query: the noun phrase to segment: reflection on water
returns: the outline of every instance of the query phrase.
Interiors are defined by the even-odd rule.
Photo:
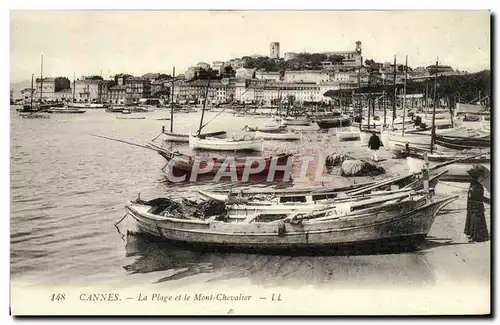
[[[130,274],[171,271],[169,276],[159,275],[157,282],[170,281],[188,277],[203,273],[211,274],[209,281],[226,280],[234,278],[247,278],[254,284],[270,286],[310,284],[309,285],[329,284],[336,285],[403,285],[427,285],[434,284],[433,273],[426,261],[424,252],[397,254],[354,256],[294,256],[209,252],[194,251],[183,247],[175,246],[167,242],[159,242],[138,234],[129,233],[126,237],[126,251],[127,257],[135,257],[135,261],[123,267]]]

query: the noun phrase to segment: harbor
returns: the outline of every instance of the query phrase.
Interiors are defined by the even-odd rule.
[[[458,195],[458,199],[449,204],[437,217],[420,251],[396,254],[349,256],[291,256],[206,252],[193,251],[185,248],[171,248],[167,242],[161,243],[127,231],[136,229],[130,219],[119,225],[120,232],[113,225],[124,216],[124,199],[163,197],[168,192],[172,197],[183,198],[188,193],[195,199],[197,190],[210,190],[221,184],[200,180],[193,184],[168,184],[161,169],[165,163],[163,157],[154,151],[92,137],[90,134],[98,133],[147,144],[166,122],[156,119],[167,114],[168,110],[155,110],[146,120],[121,121],[102,110],[93,110],[81,115],[60,115],[53,119],[31,120],[20,118],[12,110],[12,201],[12,268],[16,275],[13,279],[14,284],[36,286],[74,281],[74,274],[85,274],[85,280],[114,281],[118,278],[122,281],[144,277],[144,281],[152,283],[170,276],[173,282],[189,281],[193,277],[203,282],[229,271],[234,278],[248,277],[257,283],[303,283],[342,282],[349,274],[351,284],[372,282],[396,285],[435,285],[465,277],[481,285],[489,284],[489,267],[490,243],[469,243],[463,232],[466,213],[467,183],[439,182],[435,189],[437,196]],[[306,132],[300,142],[272,142],[264,147],[267,154],[282,152],[299,153],[318,150],[328,153],[340,152],[357,157],[368,157],[368,148],[358,142],[338,142],[331,132]],[[329,180],[318,185],[312,182],[257,184],[261,188],[284,188],[337,187],[383,180],[408,174],[407,164],[399,158],[393,158],[389,151],[380,150],[380,164],[387,173],[374,177],[342,177],[337,170],[324,176]],[[235,117],[230,113],[222,113],[207,131],[221,129],[230,119],[232,126],[228,134],[241,134],[246,124],[263,125],[263,118]],[[176,114],[176,127],[183,132],[190,132],[198,126],[199,113]],[[57,244],[51,238],[70,226],[74,231],[65,235],[65,243]],[[99,255],[99,267],[84,268],[86,256],[94,260]],[[76,251],[80,252],[81,262],[66,259]],[[189,145],[179,143],[177,149],[190,153]],[[490,230],[490,207],[485,204],[488,226]],[[40,164],[61,166],[51,170],[41,168]],[[53,273],[53,267],[64,266],[64,271]],[[26,183],[22,177],[28,173],[33,181]],[[264,271],[255,272],[259,265],[267,265]],[[22,258],[26,253],[32,256],[29,262]],[[59,130],[58,135],[51,132],[56,124]],[[387,267],[392,273],[400,276],[387,276]],[[28,267],[36,260],[36,270]],[[67,161],[64,167],[55,161]],[[206,112],[208,118],[218,113]],[[89,210],[89,204],[100,208]],[[23,229],[36,229],[36,232],[27,232]],[[312,278],[310,268],[315,265]],[[358,263],[366,265],[360,270]]]

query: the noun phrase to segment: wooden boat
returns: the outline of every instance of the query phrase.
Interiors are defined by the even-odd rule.
[[[116,117],[116,119],[127,120],[142,120],[147,118],[145,117]]]
[[[245,131],[254,132],[258,131],[267,132],[277,131],[286,130],[287,128],[287,126],[279,124],[274,124],[272,125],[266,125],[263,127],[250,126],[246,125],[243,129]]]
[[[350,126],[352,122],[350,118],[346,117],[334,117],[332,118],[316,119],[315,122],[321,129],[326,129],[342,127],[346,126]]]
[[[471,180],[468,171],[476,164],[480,164],[489,169],[491,168],[491,159],[489,150],[483,153],[459,152],[452,153],[446,152],[425,152],[431,168],[439,164],[438,163],[453,161],[458,159],[462,159],[460,161],[441,168],[438,168],[437,171],[447,170],[448,171],[447,175],[443,177],[443,180],[461,182],[468,182]],[[408,168],[410,172],[416,172],[425,167],[425,161],[424,152],[410,147],[409,150],[409,155],[406,159]]]
[[[219,190],[215,189],[208,191],[202,190],[198,190],[198,194],[202,200],[214,200],[223,201],[229,204],[232,203],[259,206],[281,205],[283,209],[293,204],[298,205],[308,204],[314,206],[322,202],[334,202],[378,196],[382,196],[390,194],[407,192],[413,190],[418,191],[424,188],[423,178],[416,176],[419,174],[414,174],[377,183],[372,182],[368,183],[355,184],[347,186],[334,188],[285,189],[245,190]],[[434,189],[442,176],[448,172],[446,170],[430,177],[428,185],[429,189]]]
[[[104,108],[105,106],[104,104],[98,103],[90,103],[89,106],[89,108],[96,109]]]
[[[260,138],[266,140],[282,140],[286,141],[295,140],[300,140],[301,138],[301,134],[297,132],[289,131],[281,129],[282,130],[276,131],[256,131],[255,134],[255,138]]]
[[[308,126],[312,123],[311,122],[308,118],[290,117],[287,117],[281,120],[281,124],[285,126]]]
[[[344,141],[349,141],[360,140],[361,138],[361,133],[359,129],[354,128],[350,127],[352,128],[342,129],[337,129],[336,132],[337,141],[341,142]]]
[[[51,109],[45,110],[49,113],[66,114],[81,114],[86,112],[87,111],[82,109],[76,108],[62,107],[52,107]]]
[[[488,135],[476,138],[477,137],[469,137],[449,136],[437,135],[435,141],[436,145],[451,149],[460,150],[468,150],[480,148],[491,148],[491,142],[490,135]]]
[[[126,107],[124,106],[111,106],[106,108],[106,112],[115,113],[119,113],[124,112],[122,111],[126,109]]]
[[[73,103],[68,103],[66,106],[69,108],[86,109],[90,108],[90,104],[86,103],[81,103],[71,102]]]
[[[36,113],[32,113],[22,114],[21,112],[20,116],[23,118],[31,119],[42,118],[50,118],[50,116],[46,114]]]
[[[189,174],[193,171],[193,167],[195,163],[195,157],[166,149],[150,143],[148,146],[156,151],[169,162],[174,161],[172,168],[172,172],[177,175],[182,174]],[[224,166],[226,171],[230,171],[229,166],[223,164],[227,162],[226,158],[209,157],[213,164],[212,170],[204,171],[207,166],[207,161],[199,161],[200,175],[215,175]],[[275,160],[276,166],[283,166],[287,164],[288,160],[292,155],[290,154],[280,154],[268,157],[263,157],[265,164],[265,166],[261,172],[251,175],[254,176],[267,176],[272,161]],[[247,157],[241,158],[234,158],[235,163],[234,166],[239,180],[244,170],[249,167],[254,168],[258,167],[258,162]]]
[[[442,199],[434,199],[424,193],[416,193],[408,197],[374,204],[374,206],[366,205],[342,204],[324,211],[300,214],[296,213],[285,214],[278,211],[272,214],[253,213],[237,216],[229,214],[224,206],[214,204],[208,214],[206,209],[200,213],[197,208],[191,213],[181,210],[170,199],[160,198],[149,201],[136,200],[128,202],[125,207],[127,214],[136,221],[139,232],[165,240],[188,245],[193,248],[221,248],[256,251],[283,250],[296,252],[304,249],[309,251],[314,248],[331,248],[342,249],[348,246],[365,247],[372,253],[383,247],[404,246],[411,250],[417,249],[427,235],[438,212],[457,197],[449,197]]]
[[[123,114],[131,114],[131,110],[129,108],[125,108],[120,112]]]
[[[166,132],[164,127],[162,127],[163,141],[166,142],[183,142],[188,143],[189,141],[190,134],[188,133]],[[225,136],[227,135],[226,131],[215,131],[217,132],[212,132],[200,134],[199,137],[204,139],[205,138],[209,137],[218,138],[222,139],[227,137]]]
[[[204,137],[204,138],[197,136],[189,135],[189,147],[192,149],[203,149],[207,150],[228,151],[263,151],[263,139],[258,139],[254,137],[242,136],[244,137],[235,137],[223,139],[219,139],[214,137]]]

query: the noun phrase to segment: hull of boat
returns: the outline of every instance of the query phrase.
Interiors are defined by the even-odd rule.
[[[316,120],[315,123],[322,129],[327,129],[341,127],[346,126],[350,126],[351,124],[351,119],[347,118],[332,118],[330,119]]]
[[[68,109],[69,108],[76,109],[82,109],[86,108],[84,109],[90,108],[90,106],[89,104],[77,103],[71,103],[67,104]]]
[[[168,142],[181,142],[188,143],[189,141],[189,134],[177,133],[163,132],[163,141]]]
[[[256,131],[255,136],[257,138],[259,138],[267,140],[299,140],[301,139],[301,135],[300,133],[292,132],[270,132]]]
[[[448,198],[415,207],[413,202],[393,204],[369,213],[347,215],[321,221],[307,220],[299,224],[275,222],[229,223],[218,221],[176,219],[149,214],[146,207],[129,202],[126,207],[127,213],[136,221],[139,231],[145,234],[173,242],[183,243],[193,247],[230,248],[254,250],[286,250],[309,249],[317,247],[340,248],[352,245],[362,245],[369,242],[376,242],[399,243],[408,239],[419,239],[413,249],[417,248],[420,241],[424,239],[429,231],[439,210],[456,198]],[[371,249],[377,250],[376,246]]]
[[[471,178],[467,172],[473,168],[475,164],[479,164],[491,170],[491,163],[483,160],[479,160],[475,162],[455,163],[438,169],[435,171],[439,173],[445,171],[448,172],[441,177],[441,181],[466,182],[470,182]],[[420,173],[424,167],[425,163],[423,159],[418,158],[414,157],[407,157],[406,159],[408,168],[411,173]],[[437,162],[431,163],[429,167],[436,166]]]
[[[227,151],[263,151],[263,139],[237,140],[228,139],[208,138],[203,139],[190,135],[189,138],[189,145],[191,149],[202,149],[206,150]]]
[[[64,108],[60,109],[56,108],[57,109],[51,109],[47,110],[48,113],[63,114],[82,114],[86,112],[86,110],[80,109],[74,109],[70,108],[66,109]]]
[[[312,123],[307,119],[284,119],[281,123],[285,126],[308,126]]]
[[[361,139],[361,135],[359,130],[345,130],[347,131],[341,130],[337,130],[336,133],[337,140],[340,142],[345,141],[352,141],[359,140]]]
[[[154,147],[160,155],[165,158],[168,163],[174,162],[170,166],[172,173],[176,176],[190,174],[193,170],[195,160],[192,156],[176,153],[158,147]],[[229,161],[217,158],[212,158],[212,169],[206,170],[208,166],[208,161],[199,161],[198,175],[202,176],[207,175],[216,175],[223,167],[225,174],[230,172],[232,166],[229,165]],[[287,165],[290,154],[284,154],[275,156],[264,158],[264,167],[260,172],[251,174],[249,176],[267,176],[274,159],[276,166],[283,166]],[[260,163],[250,158],[236,158],[234,162],[234,168],[239,181],[246,168],[251,168],[255,170]],[[280,175],[280,172],[276,172],[275,175]]]
[[[164,130],[163,135],[163,141],[166,142],[181,142],[188,143],[189,141],[190,134],[189,133],[185,133],[165,132]],[[212,137],[216,138],[223,139],[226,137],[227,133],[224,131],[217,131],[219,132],[205,133],[200,135],[200,137],[204,138],[205,137]]]

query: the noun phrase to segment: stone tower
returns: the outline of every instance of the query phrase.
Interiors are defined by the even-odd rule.
[[[270,45],[270,58],[277,59],[280,57],[280,46],[279,42],[271,42]]]

